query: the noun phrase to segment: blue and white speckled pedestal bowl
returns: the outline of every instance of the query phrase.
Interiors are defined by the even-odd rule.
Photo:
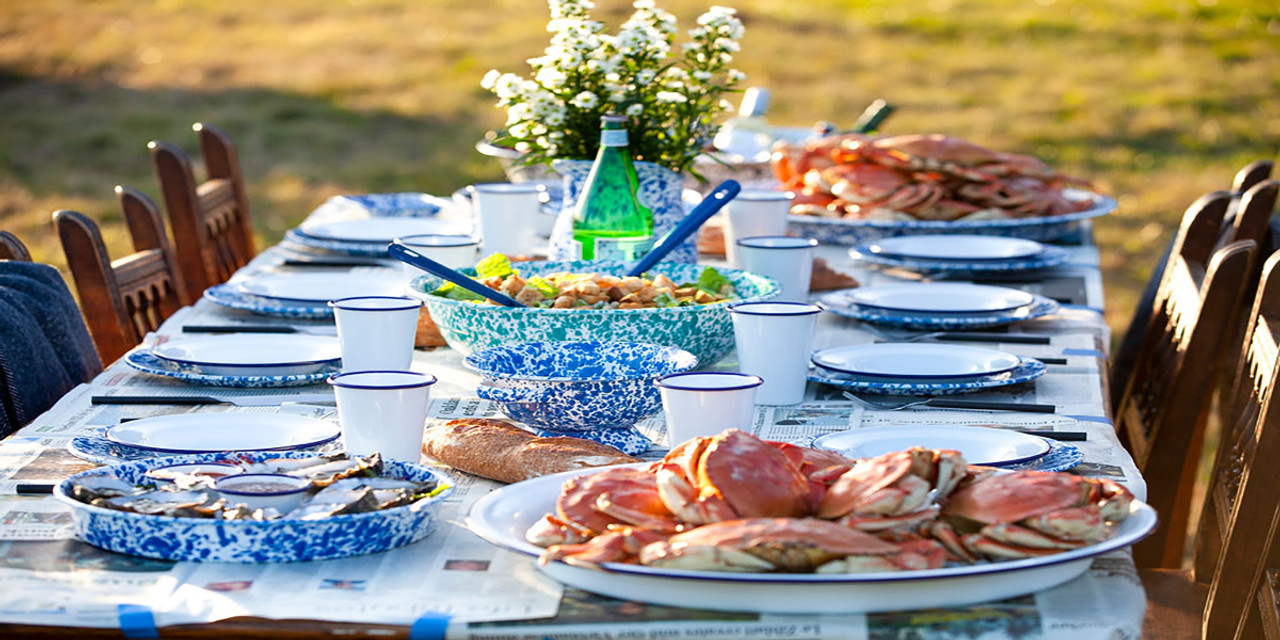
[[[528,342],[591,340],[648,343],[679,347],[695,355],[703,366],[715,363],[735,348],[733,327],[726,303],[665,308],[627,309],[566,309],[512,308],[489,304],[452,300],[428,294],[443,283],[438,277],[423,275],[411,281],[410,293],[424,301],[448,346],[464,353],[501,345]],[[599,261],[537,262],[515,263],[516,268],[524,277],[561,272],[625,275],[629,265],[619,262]],[[762,301],[776,296],[777,286],[773,279],[740,270],[717,268],[736,288],[736,301]],[[705,266],[685,263],[661,262],[651,270],[652,274],[665,274],[677,283],[695,282]],[[474,270],[463,268],[462,273],[474,275]]]
[[[94,469],[71,476],[55,486],[54,497],[71,507],[77,538],[109,551],[160,559],[202,562],[271,563],[327,559],[381,552],[421,540],[433,531],[440,506],[453,490],[448,488],[434,496],[401,507],[313,520],[280,519],[265,521],[250,521],[146,515],[97,507],[74,499],[69,495],[73,484],[90,475],[113,475],[129,483],[143,483],[145,471],[173,464],[230,460],[232,456],[239,460],[256,461],[273,458],[306,458],[316,454],[299,452],[215,453],[156,458]],[[383,476],[420,481],[435,480],[451,487],[453,483],[447,475],[422,465],[384,460]]]
[[[788,215],[788,230],[794,234],[815,239],[825,245],[854,246],[877,239],[908,235],[935,234],[970,234],[1018,237],[1044,242],[1067,239],[1079,232],[1083,221],[1109,214],[1117,208],[1116,199],[1082,189],[1064,189],[1064,196],[1074,201],[1088,201],[1093,205],[1087,210],[1062,215],[1050,216],[959,221],[920,220],[865,220],[799,215]]]
[[[482,375],[484,383],[477,388],[477,396],[496,402],[507,416],[528,426],[543,437],[565,436],[589,439],[613,446],[632,456],[648,450],[653,444],[632,425],[657,412],[661,406],[660,393],[654,382],[658,377],[691,369],[699,363],[693,354],[678,348],[642,343],[582,341],[577,342],[533,342],[495,347],[475,352],[464,358],[464,365]]]

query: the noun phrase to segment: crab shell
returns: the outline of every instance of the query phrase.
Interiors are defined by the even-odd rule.
[[[730,429],[714,436],[695,438],[680,445],[671,451],[657,468],[656,477],[658,492],[663,503],[682,523],[701,524],[748,517],[802,517],[812,514],[811,487],[798,465],[787,454],[756,437],[740,430]]]
[[[565,482],[556,504],[557,519],[572,528],[595,534],[603,533],[612,524],[630,524],[661,531],[674,531],[678,524],[660,498],[656,478],[649,470],[626,467],[615,467],[589,475],[572,478]]]
[[[933,532],[954,553],[961,556],[960,546],[973,556],[1020,557],[1049,554],[1098,542],[1106,537],[1108,524],[1120,521],[1127,517],[1133,496],[1127,489],[1113,482],[1058,473],[1020,471],[1004,474],[992,474],[970,482],[953,493],[942,508],[943,521]],[[948,531],[954,529],[965,533],[960,536]]]
[[[750,518],[724,521],[705,525],[646,546],[640,552],[640,564],[673,569],[737,571],[754,572],[777,571],[791,572],[810,571],[829,562],[851,556],[887,556],[897,553],[898,549],[894,544],[828,521],[809,518]]]
[[[834,480],[819,503],[817,513],[820,518],[842,518],[842,524],[869,531],[911,526],[933,519],[937,514],[937,502],[948,496],[966,474],[968,465],[958,452],[949,450],[932,450],[914,447],[905,451],[893,452],[859,461],[854,467]]]

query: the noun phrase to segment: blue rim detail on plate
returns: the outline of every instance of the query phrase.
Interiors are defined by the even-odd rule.
[[[150,460],[175,455],[112,442],[105,437],[106,427],[99,427],[78,436],[71,438],[66,447],[68,452],[77,458],[101,465],[108,465],[126,462]],[[288,450],[290,451],[311,452],[320,455],[328,455],[344,451],[344,446],[340,437],[311,447]]]
[[[1029,258],[1002,260],[955,260],[945,259],[933,260],[876,254],[864,249],[870,243],[864,243],[856,247],[849,249],[848,253],[853,260],[876,265],[930,273],[974,273],[997,272],[1017,272],[1051,268],[1065,263],[1070,258],[1070,252],[1060,247],[1046,245],[1041,253]]]
[[[1033,460],[1019,463],[994,465],[1001,469],[1014,470],[1024,470],[1050,472],[1062,472],[1070,469],[1084,461],[1084,454],[1076,447],[1068,443],[1046,438],[1050,446],[1050,450],[1042,456]]]
[[[284,240],[315,249],[319,249],[354,256],[390,258],[387,249],[387,243],[329,240],[310,236],[295,228],[285,232]]]
[[[312,373],[306,374],[268,376],[229,376],[205,374],[189,371],[182,371],[172,363],[151,353],[150,348],[144,345],[135,348],[125,354],[124,359],[127,364],[137,370],[150,374],[172,378],[194,384],[223,387],[248,388],[274,388],[300,386],[320,383],[341,370],[341,361],[339,360]]]
[[[372,217],[428,217],[437,215],[443,208],[452,203],[448,199],[420,192],[396,192],[390,193],[350,194],[330,197],[322,206],[344,207],[353,205],[365,211]]]
[[[239,289],[238,284],[224,283],[210,287],[204,291],[203,297],[213,303],[232,308],[270,316],[304,319],[332,319],[333,311],[326,303],[314,304],[289,303],[282,300],[261,297],[245,293]]]
[[[1034,301],[1030,304],[1010,311],[996,313],[931,315],[911,314],[863,307],[847,301],[845,291],[837,291],[822,296],[816,303],[824,309],[841,316],[853,318],[874,324],[900,328],[932,330],[950,330],[982,328],[1010,324],[1049,315],[1057,312],[1062,305],[1047,297],[1033,294]]]
[[[1066,189],[1063,194],[1069,198],[1093,200],[1096,204],[1088,210],[1056,216],[960,221],[935,221],[915,220],[895,221],[857,220],[801,215],[788,215],[788,229],[796,235],[813,238],[826,245],[853,246],[877,239],[905,235],[932,234],[969,234],[1011,236],[1044,242],[1066,238],[1077,232],[1084,220],[1109,214],[1117,208],[1117,201],[1109,196],[1078,189]]]
[[[1013,369],[1002,373],[971,380],[959,381],[897,382],[881,380],[867,380],[814,366],[809,369],[808,380],[856,392],[901,396],[936,395],[954,395],[974,392],[1029,382],[1045,374],[1047,367],[1041,361],[1030,358],[1022,358],[1022,363]]]

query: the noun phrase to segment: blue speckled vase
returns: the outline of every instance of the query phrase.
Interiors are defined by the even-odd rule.
[[[681,175],[667,168],[649,162],[635,161],[635,166],[640,183],[638,197],[642,204],[650,208],[653,214],[655,238],[660,237],[680,222],[687,214],[682,200],[683,180]],[[572,242],[572,212],[581,188],[592,166],[592,161],[559,159],[552,162],[555,170],[563,176],[564,186],[563,207],[554,225],[551,237],[549,259],[554,260],[575,260],[579,258]],[[693,263],[697,258],[696,237],[692,236],[664,258],[670,261]]]

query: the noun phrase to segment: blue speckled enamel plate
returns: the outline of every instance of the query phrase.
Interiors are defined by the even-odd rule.
[[[1112,213],[1117,207],[1116,200],[1105,195],[1078,189],[1065,189],[1064,194],[1068,199],[1089,201],[1094,205],[1087,210],[1056,216],[960,221],[931,221],[921,220],[899,221],[859,220],[840,218],[826,218],[808,215],[788,215],[788,228],[793,234],[816,239],[824,245],[852,246],[882,238],[907,235],[940,234],[967,234],[1009,236],[1045,242],[1068,238],[1077,233],[1083,221]]]
[[[1026,470],[1052,472],[1067,471],[1084,461],[1084,454],[1076,447],[1068,443],[1049,439],[1050,448],[1049,452],[1038,458],[1027,462],[1005,465],[1000,468],[1012,470]]]
[[[810,367],[809,380],[851,391],[874,394],[911,396],[922,395],[952,395],[969,393],[1028,382],[1045,374],[1047,366],[1038,360],[1023,357],[1021,364],[1009,371],[976,379],[955,381],[943,380],[915,381],[893,381],[861,378],[855,375],[843,374],[818,367]]]
[[[868,308],[849,302],[846,291],[837,291],[822,296],[817,303],[822,308],[835,314],[889,327],[928,330],[964,330],[1006,325],[1055,313],[1061,308],[1059,303],[1047,297],[1034,295],[1032,304],[1009,311],[973,314],[934,314],[908,313],[892,310]]]
[[[125,462],[150,460],[172,454],[137,448],[112,442],[105,437],[106,427],[99,427],[71,439],[67,445],[67,451],[75,457],[100,465],[110,465]],[[305,447],[297,450],[311,452],[317,455],[327,455],[343,451],[343,441],[339,438],[311,447]]]
[[[204,298],[222,306],[270,316],[303,319],[331,319],[333,315],[332,309],[325,303],[316,304],[312,303],[292,302],[280,299],[266,298],[253,295],[241,291],[238,284],[224,283],[207,288],[203,294]]]
[[[425,538],[434,528],[439,507],[450,494],[451,489],[402,507],[312,520],[279,519],[266,521],[225,520],[147,515],[96,507],[71,498],[71,485],[93,475],[112,475],[131,483],[141,481],[146,470],[174,464],[223,461],[233,456],[253,462],[276,457],[299,458],[316,455],[302,452],[265,453],[217,453],[157,458],[100,468],[74,475],[55,486],[54,497],[71,507],[77,537],[90,544],[111,551],[159,559],[200,562],[275,563],[346,557],[384,551]],[[450,486],[454,483],[440,472],[422,465],[384,460],[384,476],[418,481],[435,480]]]
[[[319,383],[341,370],[341,360],[324,365],[309,373],[288,375],[215,375],[183,370],[173,362],[161,358],[151,353],[150,347],[138,346],[124,355],[125,362],[130,366],[142,372],[171,378],[194,384],[224,387],[247,388],[274,388],[300,386]]]

